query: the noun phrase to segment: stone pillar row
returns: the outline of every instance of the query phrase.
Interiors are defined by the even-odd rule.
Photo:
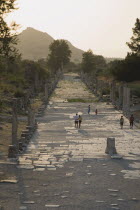
[[[107,81],[99,80],[95,74],[94,77],[89,77],[91,76],[85,73],[81,72],[81,79],[91,91],[101,99],[102,99],[102,95],[103,95],[104,88],[109,88],[109,85]]]
[[[130,111],[130,105],[131,99],[130,92],[130,88],[128,88],[127,84],[122,82],[119,86],[117,85],[115,81],[112,81],[110,84],[110,100],[114,106],[115,105],[118,109],[124,110],[123,111],[125,115],[129,115]],[[81,78],[84,83],[85,83],[88,88],[101,98],[102,98],[102,92],[107,85],[107,82],[101,81],[99,80],[95,77],[94,79],[89,77],[90,76],[85,73],[81,72]],[[118,95],[115,94],[119,93],[118,94]]]
[[[130,89],[127,85],[127,84],[122,82],[122,83],[118,85],[115,80],[110,83],[110,100],[114,106],[121,110],[123,110],[123,112],[126,116],[130,115],[130,110],[131,98]],[[81,72],[81,78],[82,80],[91,91],[95,93],[94,94],[100,97],[101,100],[102,98],[102,93],[105,87],[109,87],[109,86],[108,82],[99,80],[98,79],[95,75],[95,78],[89,77],[89,75],[85,73]]]
[[[122,109],[125,115],[126,113],[126,115],[129,114],[130,110],[130,103],[131,99],[130,92],[130,87],[129,89],[126,83],[121,83],[118,88],[118,90],[119,98],[117,99],[116,95],[117,87],[115,81],[113,81],[110,86],[110,99],[113,105],[115,105],[119,108],[117,109]]]
[[[30,100],[28,97],[28,104],[27,108],[28,112],[28,123],[25,130],[22,131],[20,140],[19,141],[17,137],[18,129],[18,117],[17,115],[19,107],[18,106],[18,101],[20,101],[16,98],[15,97],[12,101],[12,143],[13,144],[9,145],[8,157],[11,158],[16,158],[17,153],[24,151],[24,150],[29,142],[30,139],[34,133],[37,128],[37,122],[35,118],[35,114],[34,110],[32,110],[30,102]],[[52,82],[46,82],[44,88],[44,102],[45,104],[40,107],[38,111],[37,117],[39,117],[43,115],[41,114],[45,112],[44,111],[48,102],[50,96],[56,87],[57,84],[59,80],[62,76],[63,75],[59,72],[53,79]]]
[[[35,131],[37,127],[37,123],[35,119],[35,112],[32,110],[30,105],[29,104],[28,111],[28,123],[26,127],[26,130],[23,130],[21,134],[21,138],[19,139],[17,138],[18,130],[18,118],[17,114],[18,112],[18,108],[17,103],[18,105],[18,99],[14,98],[12,102],[12,114],[13,112],[12,119],[12,143],[13,144],[9,145],[8,157],[11,158],[16,158],[16,156],[19,152],[23,151],[29,142],[30,139]]]

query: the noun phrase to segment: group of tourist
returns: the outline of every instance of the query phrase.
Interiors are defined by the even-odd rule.
[[[82,117],[76,113],[75,118],[74,116],[75,124],[75,128],[80,128],[81,126],[82,121]]]
[[[76,113],[75,117],[74,115],[75,128],[80,128],[81,127],[82,119],[81,115],[79,115]],[[130,129],[133,129],[134,122],[134,118],[133,114],[132,114],[129,119],[130,127]],[[125,117],[121,116],[120,121],[120,126],[122,130],[123,128],[124,122],[124,118]],[[90,114],[90,104],[88,107],[88,114]],[[95,109],[95,113],[97,116],[98,111],[99,110]]]
[[[130,129],[133,129],[134,122],[134,118],[133,114],[132,114],[129,119]],[[121,129],[123,129],[124,121],[123,115],[122,117],[121,115],[120,121],[120,125]]]
[[[81,115],[79,115],[76,113],[75,117],[74,115],[75,128],[80,128],[81,127],[82,119]],[[88,114],[90,114],[90,104],[88,107]],[[96,116],[98,112],[96,108],[95,111]]]

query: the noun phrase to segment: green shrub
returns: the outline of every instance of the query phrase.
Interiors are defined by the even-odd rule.
[[[104,88],[102,91],[102,95],[106,95],[110,94],[110,89],[108,88]]]
[[[23,90],[21,89],[17,89],[15,93],[14,92],[14,96],[17,98],[22,97],[24,97],[25,94]]]

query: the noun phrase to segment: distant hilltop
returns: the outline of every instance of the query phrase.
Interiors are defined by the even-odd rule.
[[[18,36],[19,41],[17,45],[17,47],[19,51],[22,55],[22,59],[25,59],[32,60],[36,61],[43,58],[44,58],[45,60],[49,53],[49,45],[55,40],[50,35],[44,32],[42,32],[30,27],[28,27],[28,28],[22,31]],[[72,52],[71,57],[71,61],[75,62],[76,63],[80,63],[82,60],[82,55],[84,51],[81,50],[73,46],[69,41],[65,40],[68,44],[70,49]]]
[[[17,45],[17,47],[19,51],[22,55],[22,59],[25,59],[32,60],[36,61],[43,58],[44,59],[46,59],[49,53],[49,46],[54,40],[55,39],[48,34],[49,33],[39,31],[33,28],[29,27],[28,28],[22,31],[18,36],[19,41]],[[84,52],[83,50],[79,49],[74,46],[67,40],[65,40],[68,44],[70,49],[72,52],[71,57],[71,61],[75,63],[81,63],[82,59],[82,55]],[[105,58],[107,63],[111,61],[120,59],[122,58]]]

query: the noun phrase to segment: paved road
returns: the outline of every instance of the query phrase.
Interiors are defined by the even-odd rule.
[[[18,158],[19,164],[0,164],[0,173],[4,172],[9,174],[9,179],[17,180],[17,184],[4,183],[0,183],[0,205],[4,207],[4,210],[16,210],[20,209],[37,210],[51,209],[80,210],[86,210],[90,209],[105,210],[115,209],[128,210],[140,210],[140,130],[135,128],[130,130],[127,119],[125,119],[125,125],[123,130],[120,129],[119,124],[120,113],[114,110],[112,106],[101,103],[94,102],[90,103],[91,107],[91,111],[90,115],[86,114],[89,103],[67,103],[67,98],[81,98],[86,100],[91,99],[96,101],[96,98],[87,89],[80,80],[77,75],[70,75],[65,75],[64,80],[60,82],[47,108],[44,116],[39,119],[39,124],[38,129],[31,141],[25,153]],[[119,154],[123,156],[123,159],[112,159],[105,154],[106,142],[106,137],[115,137],[116,141],[116,147]],[[76,129],[74,126],[73,117],[77,111],[83,118],[81,129]],[[98,114],[96,117],[94,111],[98,107]]]

